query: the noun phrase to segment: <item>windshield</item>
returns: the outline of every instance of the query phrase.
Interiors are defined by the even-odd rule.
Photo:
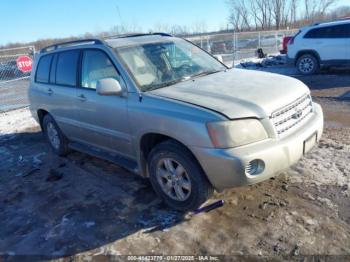
[[[142,92],[156,89],[171,85],[179,82],[191,79],[197,76],[210,74],[225,70],[227,68],[214,58],[196,46],[184,40],[175,38],[170,41],[153,43],[149,44],[121,47],[115,49],[133,76]]]

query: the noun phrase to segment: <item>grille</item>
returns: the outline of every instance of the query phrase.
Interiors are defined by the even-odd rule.
[[[286,134],[291,130],[301,124],[306,118],[308,116],[312,113],[313,109],[312,104],[312,100],[310,95],[305,95],[292,103],[277,111],[272,114],[271,119],[275,127],[275,129],[278,135],[282,135]]]

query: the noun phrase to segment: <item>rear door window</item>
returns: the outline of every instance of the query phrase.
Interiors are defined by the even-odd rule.
[[[304,38],[315,38],[313,39],[320,38],[346,38],[350,37],[350,25],[346,24],[342,24],[342,25],[329,26],[310,30],[305,36]]]
[[[56,84],[60,85],[71,86],[76,86],[77,82],[78,61],[79,59],[80,51],[78,50],[74,50],[70,51],[67,51],[59,53],[58,56],[56,68]]]
[[[41,57],[39,61],[36,73],[36,82],[43,83],[49,83],[49,79],[51,63],[53,55],[46,55],[42,57]]]

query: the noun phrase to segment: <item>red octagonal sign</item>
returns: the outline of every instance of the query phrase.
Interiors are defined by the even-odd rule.
[[[24,73],[29,72],[32,70],[32,59],[30,57],[26,56],[19,56],[16,61],[18,69]]]

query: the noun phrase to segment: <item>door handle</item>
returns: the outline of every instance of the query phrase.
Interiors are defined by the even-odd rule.
[[[78,96],[78,98],[81,102],[85,102],[87,99],[84,94],[82,94]]]
[[[47,91],[47,94],[50,96],[54,93],[52,89],[50,87]]]

